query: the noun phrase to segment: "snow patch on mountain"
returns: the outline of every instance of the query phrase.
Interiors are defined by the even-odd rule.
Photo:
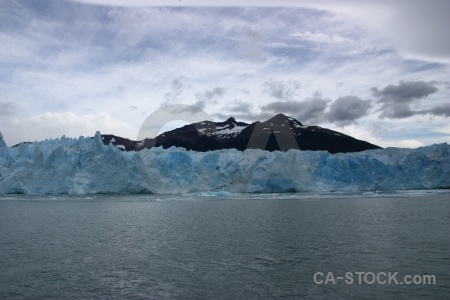
[[[208,136],[213,136],[218,139],[228,139],[237,136],[242,130],[246,128],[249,124],[242,122],[237,122],[234,118],[230,118],[223,122],[218,122],[206,121],[193,124],[197,131]]]

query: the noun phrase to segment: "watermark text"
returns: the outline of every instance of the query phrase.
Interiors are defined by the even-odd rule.
[[[314,284],[325,285],[344,283],[349,285],[354,284],[362,284],[401,285],[436,285],[436,275],[406,275],[402,276],[397,273],[399,272],[347,272],[342,276],[338,276],[332,272],[316,272],[313,277]]]

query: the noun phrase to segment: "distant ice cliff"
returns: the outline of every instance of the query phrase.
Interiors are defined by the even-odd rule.
[[[450,187],[450,145],[440,144],[414,149],[391,148],[353,153],[330,154],[324,151],[308,151],[290,150],[286,152],[271,152],[253,149],[242,151],[232,149],[207,152],[195,152],[173,147],[169,149],[155,148],[134,152],[125,152],[112,145],[104,145],[98,131],[94,138],[65,138],[22,144],[16,147],[7,147],[0,133],[0,194],[22,193],[27,194],[56,194],[137,193],[173,194],[216,191],[241,192],[345,191],[361,191],[407,189],[430,189]]]

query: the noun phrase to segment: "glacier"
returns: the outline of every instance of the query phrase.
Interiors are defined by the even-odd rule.
[[[208,192],[251,193],[365,191],[450,188],[450,146],[445,143],[412,149],[392,148],[370,150],[354,153],[343,153],[331,154],[325,151],[310,151],[290,150],[286,152],[271,152],[253,149],[242,151],[231,149],[203,152],[196,152],[174,147],[168,149],[156,148],[125,152],[112,145],[103,145],[101,135],[98,131],[94,137],[63,138],[30,143],[22,143],[15,147],[7,147],[0,132],[0,194],[90,194],[107,193],[130,194],[144,193],[163,194],[178,194]]]

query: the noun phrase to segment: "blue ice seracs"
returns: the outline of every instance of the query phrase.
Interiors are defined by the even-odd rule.
[[[23,143],[15,147],[7,147],[0,133],[0,194],[83,194],[112,193],[135,194],[139,193],[176,194],[209,192],[250,193],[353,191],[450,188],[450,145],[440,144],[413,149],[390,148],[352,153],[331,154],[324,151],[308,151],[290,150],[286,152],[273,152],[251,149],[240,151],[232,149],[204,152],[196,152],[174,147],[169,149],[155,148],[134,152],[125,152],[112,145],[103,145],[99,131],[93,138],[66,138],[30,143]]]

